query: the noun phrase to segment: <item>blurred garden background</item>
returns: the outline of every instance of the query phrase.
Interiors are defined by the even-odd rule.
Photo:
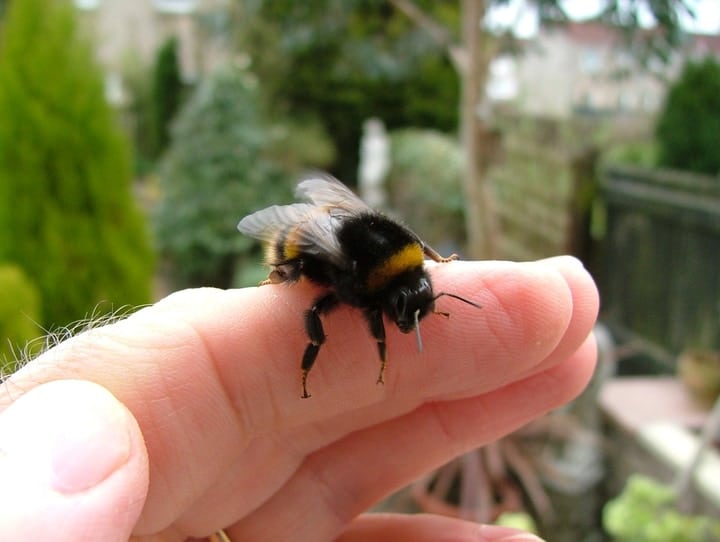
[[[330,171],[384,211],[400,218],[443,253],[455,251],[467,258],[530,260],[568,253],[579,257],[593,274],[601,290],[600,367],[588,391],[568,409],[548,415],[511,436],[448,464],[378,506],[453,514],[483,522],[500,521],[534,529],[550,541],[720,541],[720,113],[720,3],[715,0],[590,1],[515,0],[0,0],[0,361],[5,375],[46,345],[46,337],[107,314],[124,314],[180,288],[253,286],[266,275],[259,246],[235,230],[240,217],[270,204],[290,202],[297,177],[312,169]]]

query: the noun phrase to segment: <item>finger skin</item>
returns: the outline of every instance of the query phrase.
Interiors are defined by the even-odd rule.
[[[90,382],[65,380],[43,384],[24,395],[0,414],[0,530],[0,540],[52,540],[57,542],[84,540],[124,541],[128,539],[142,510],[148,485],[147,457],[139,427],[126,408],[107,391]]]
[[[18,372],[5,386],[0,409],[40,383],[70,376],[96,382],[112,392],[131,411],[143,432],[150,460],[150,489],[143,514],[135,530],[139,534],[178,531],[200,536],[260,508],[287,485],[310,456],[356,432],[408,416],[427,405],[471,399],[501,389],[542,370],[551,370],[584,343],[595,317],[597,292],[586,272],[564,272],[551,263],[456,262],[432,267],[435,289],[456,293],[484,305],[481,310],[446,298],[439,309],[452,312],[449,319],[431,315],[422,322],[424,350],[418,354],[414,337],[403,335],[387,322],[389,367],[385,386],[375,386],[378,364],[376,348],[358,311],[343,307],[324,321],[327,341],[310,376],[312,399],[300,400],[299,361],[307,340],[302,329],[302,314],[320,291],[308,284],[270,286],[228,291],[202,289],[179,292],[117,324],[97,329],[67,341]],[[556,383],[555,399],[527,396],[520,405],[506,405],[509,417],[519,422],[538,415],[580,390],[582,377]],[[480,424],[472,440],[480,442],[497,433]],[[204,522],[200,520],[208,509],[216,515]],[[582,363],[574,371],[584,376]]]
[[[336,542],[489,542],[542,542],[538,537],[510,528],[480,524],[473,522],[427,514],[409,514],[364,514],[352,522],[344,532],[337,538]]]

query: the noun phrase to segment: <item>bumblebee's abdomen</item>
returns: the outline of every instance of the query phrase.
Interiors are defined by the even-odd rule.
[[[305,251],[298,241],[302,234],[298,226],[294,225],[278,231],[275,237],[266,244],[266,263],[273,268],[267,280],[271,283],[286,282],[295,282],[303,276],[320,285],[329,286],[333,284],[335,273],[335,268],[329,261],[319,256],[311,254]]]
[[[266,244],[265,250],[266,262],[271,265],[275,265],[293,260],[300,256],[300,252],[299,248],[294,240],[295,238],[294,233],[298,226],[292,226],[278,231],[274,239]]]
[[[368,213],[345,221],[337,236],[348,259],[354,263],[356,276],[368,292],[380,291],[397,276],[422,266],[424,257],[422,245],[408,230],[393,220],[376,213]]]

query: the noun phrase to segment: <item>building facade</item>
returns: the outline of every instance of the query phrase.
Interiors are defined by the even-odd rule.
[[[500,58],[494,62],[489,90],[490,96],[498,101],[510,102],[521,111],[530,114],[564,118],[576,114],[652,114],[661,108],[668,82],[676,79],[687,59],[699,59],[709,55],[720,59],[720,36],[700,35],[688,35],[682,47],[671,54],[669,62],[652,61],[643,68],[618,31],[598,23],[573,23],[541,29],[536,38],[527,42],[521,56]]]
[[[226,48],[203,25],[223,5],[223,0],[75,0],[82,24],[96,43],[96,56],[106,75],[106,94],[112,103],[121,104],[125,98],[123,80],[128,64],[134,62],[147,66],[152,63],[158,50],[168,38],[174,37],[178,39],[178,57],[182,78],[188,82],[195,81],[200,75],[213,69],[225,56]]]

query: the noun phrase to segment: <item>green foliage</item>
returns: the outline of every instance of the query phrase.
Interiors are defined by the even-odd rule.
[[[130,187],[130,160],[128,146],[104,97],[101,73],[93,63],[90,46],[78,36],[72,4],[60,1],[24,0],[10,3],[0,45],[0,222],[0,261],[13,262],[21,266],[41,292],[44,313],[42,319],[46,327],[61,326],[85,316],[101,301],[122,305],[149,302],[153,261],[142,218],[135,207]]]
[[[717,149],[720,138],[720,63],[709,57],[701,62],[689,62],[678,81],[670,88],[657,125],[657,136],[659,143],[659,164],[665,167],[715,175],[720,174],[720,154]]]
[[[301,121],[297,119],[286,119],[272,126],[269,131],[272,135],[270,145],[266,150],[268,157],[279,165],[286,171],[292,173],[303,172],[309,169],[326,169],[334,161],[336,154],[335,149],[322,124],[311,118],[307,118]]]
[[[359,144],[363,122],[370,117],[380,117],[390,129],[415,126],[454,132],[457,126],[459,84],[457,76],[443,52],[425,32],[383,0],[365,0],[306,2],[260,0],[244,4],[244,10],[238,18],[241,30],[241,47],[251,55],[254,72],[258,74],[271,110],[305,118],[312,117],[319,119],[333,139],[339,151],[334,170],[347,183],[356,177]],[[458,13],[457,4],[419,2],[450,28],[457,28]]]
[[[657,143],[653,141],[635,142],[620,145],[610,148],[603,157],[604,162],[612,164],[624,164],[648,168],[656,167],[658,161],[658,150]]]
[[[152,75],[151,102],[153,141],[153,154],[156,158],[164,151],[170,141],[170,125],[180,106],[184,89],[180,74],[177,55],[178,41],[176,37],[170,37],[162,46],[157,53]]]
[[[238,233],[236,224],[245,214],[267,205],[291,199],[290,180],[278,164],[269,158],[274,131],[265,125],[259,113],[257,80],[251,74],[242,70],[228,67],[217,72],[199,87],[180,113],[174,127],[172,142],[160,167],[161,199],[155,216],[158,242],[163,253],[172,266],[175,286],[206,285],[225,287],[230,286],[237,257],[255,248],[254,242]]]
[[[624,490],[619,496],[607,503],[603,511],[603,526],[614,538],[617,542],[691,542],[720,540],[720,521],[709,517],[684,515],[677,511],[675,494],[672,489],[642,475],[633,475],[628,481]]]
[[[435,131],[409,129],[392,132],[391,137],[391,168],[388,178],[391,207],[425,240],[437,248],[449,243],[456,246],[465,240],[464,225],[464,203],[461,184],[463,169],[462,152],[455,138]]]
[[[0,291],[4,293],[0,298],[0,375],[13,372],[17,355],[29,342],[41,335],[42,331],[37,323],[40,317],[40,295],[38,290],[32,282],[17,265],[9,264],[0,264]]]

